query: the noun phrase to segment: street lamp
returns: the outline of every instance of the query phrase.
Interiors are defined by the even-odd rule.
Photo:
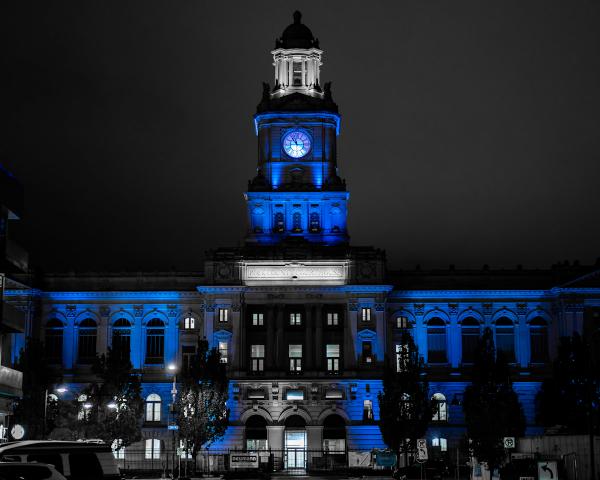
[[[172,445],[173,451],[172,462],[172,466],[173,478],[174,476],[175,463],[176,447],[176,431],[178,428],[175,421],[176,406],[177,386],[176,382],[177,366],[175,363],[171,363],[167,366],[167,370],[173,375],[173,379],[171,392],[172,398],[172,402],[170,406],[170,414],[171,416],[168,427],[172,432]]]
[[[44,408],[43,429],[43,437],[47,436],[46,435],[47,412],[49,395],[49,391],[47,388],[45,391],[44,404]],[[68,391],[69,390],[65,387],[59,387],[52,390],[58,394],[62,394]]]

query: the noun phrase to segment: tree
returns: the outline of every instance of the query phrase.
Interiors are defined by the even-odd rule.
[[[512,388],[509,367],[504,355],[501,351],[496,353],[492,330],[486,327],[479,341],[473,368],[472,383],[465,390],[463,402],[463,407],[468,436],[471,441],[471,447],[476,458],[481,462],[486,462],[491,472],[501,464],[505,456],[503,437],[518,437],[524,434],[526,424],[523,410],[517,395]]]
[[[45,416],[50,426],[54,415],[54,403],[50,402],[48,415],[45,415],[46,403],[49,399],[47,395],[53,383],[53,375],[46,357],[44,345],[40,340],[28,337],[24,347],[21,351],[15,368],[23,373],[23,397],[17,402],[14,414],[14,422],[24,425],[26,430],[26,439],[43,439],[48,429],[44,422]]]
[[[600,404],[600,372],[595,364],[594,353],[590,347],[586,345],[579,334],[575,333],[572,337],[561,337],[558,349],[557,356],[553,364],[553,376],[545,380],[536,398],[536,405],[537,421],[543,426],[560,428],[563,433],[586,434],[590,433],[590,425],[594,425],[596,434],[600,433],[597,426],[589,419],[593,412],[593,405],[597,409]]]
[[[176,409],[179,414],[177,422],[184,449],[195,458],[198,452],[203,445],[212,443],[223,436],[228,425],[229,411],[226,405],[228,397],[228,386],[229,382],[226,375],[226,365],[222,363],[220,354],[216,348],[209,349],[208,343],[204,338],[198,341],[197,351],[187,371],[183,372],[180,394],[176,402]]]
[[[141,422],[144,404],[141,394],[141,379],[133,373],[133,367],[129,359],[129,349],[109,348],[106,355],[98,356],[92,369],[97,378],[81,393],[86,396],[86,401],[81,401],[77,398],[69,402],[61,402],[59,409],[59,418],[55,429],[50,436],[54,439],[65,439],[98,438],[111,446],[116,440],[120,449],[141,440]]]
[[[410,333],[406,331],[402,334],[400,349],[397,355],[396,364],[392,366],[388,357],[384,368],[383,385],[383,392],[378,393],[378,400],[380,408],[380,418],[379,427],[385,443],[394,451],[403,452],[407,461],[409,451],[415,448],[417,439],[423,437],[432,418],[434,411],[434,407],[430,399],[428,383],[424,377],[424,363]]]

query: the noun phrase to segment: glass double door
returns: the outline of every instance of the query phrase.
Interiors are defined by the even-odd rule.
[[[285,460],[284,469],[306,469],[306,430],[285,430]]]

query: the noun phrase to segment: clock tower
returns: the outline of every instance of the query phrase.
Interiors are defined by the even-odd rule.
[[[323,53],[309,28],[301,22],[301,13],[296,11],[293,16],[294,22],[285,29],[272,51],[274,71],[274,86],[264,82],[262,99],[253,118],[258,139],[258,159],[257,174],[250,182],[245,196],[248,210],[248,230],[246,240],[248,244],[277,244],[294,238],[321,245],[343,245],[349,243],[346,225],[348,194],[343,180],[338,176],[336,143],[340,128],[340,117],[337,106],[333,101],[329,82],[321,86],[320,73]]]

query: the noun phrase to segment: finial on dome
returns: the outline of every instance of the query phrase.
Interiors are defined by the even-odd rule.
[[[294,24],[300,24],[302,15],[300,11],[296,10],[293,14],[293,16]]]

